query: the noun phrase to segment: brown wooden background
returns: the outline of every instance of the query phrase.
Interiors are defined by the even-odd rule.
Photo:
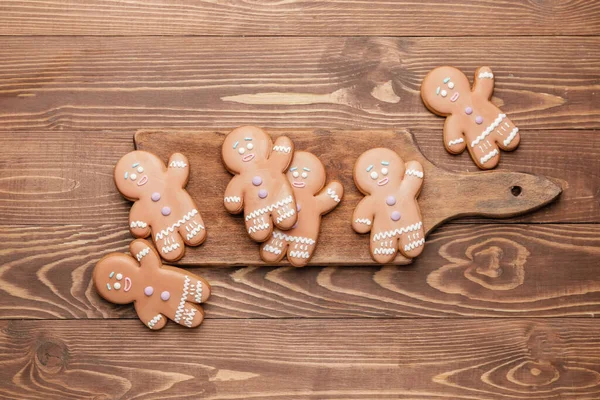
[[[258,399],[565,399],[600,399],[600,321],[600,248],[600,92],[600,2],[583,0],[559,1],[294,1],[41,0],[0,2],[0,376],[0,399],[161,399],[165,398]],[[113,164],[132,148],[135,129],[226,128],[242,124],[276,127],[360,129],[411,128],[426,156],[447,168],[459,171],[476,170],[466,154],[452,157],[441,148],[442,120],[426,111],[418,95],[420,81],[433,66],[453,64],[471,75],[478,65],[491,65],[498,79],[494,98],[522,129],[522,148],[503,156],[500,169],[543,173],[556,178],[566,188],[559,201],[534,214],[510,220],[465,219],[445,225],[431,235],[424,254],[409,267],[193,269],[213,282],[214,294],[206,308],[208,319],[199,330],[186,330],[172,324],[160,332],[148,332],[128,306],[116,307],[100,299],[90,285],[91,269],[101,255],[126,250],[131,238],[127,230],[128,203],[113,189]]]

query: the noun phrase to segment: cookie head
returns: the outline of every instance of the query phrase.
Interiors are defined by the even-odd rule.
[[[421,96],[426,106],[435,113],[446,116],[452,114],[458,107],[460,103],[460,99],[464,99],[470,95],[471,89],[468,79],[461,71],[453,67],[443,66],[445,67],[439,67],[433,70],[425,77],[421,86]]]
[[[392,187],[398,187],[402,180],[405,172],[404,162],[396,152],[386,148],[376,148],[367,151],[360,156],[355,165],[353,174],[355,183],[361,192],[365,194],[374,194],[385,188]]]
[[[166,175],[166,168],[163,162],[159,158],[152,154],[144,151],[134,151],[127,154],[120,159],[117,164],[114,171],[114,178],[117,188],[127,199],[134,201],[140,199],[145,193],[150,193],[164,182]]]
[[[95,267],[93,273],[93,279],[97,291],[104,299],[117,304],[126,304],[135,300],[136,284],[139,267],[136,261],[130,256],[123,254],[111,254],[100,260]]]
[[[322,189],[325,184],[326,176],[324,167],[320,160],[316,156],[311,153],[305,152],[295,152],[291,165],[286,174],[287,178],[294,188],[294,190],[304,190],[314,195]]]
[[[222,147],[222,158],[228,170],[234,173],[239,173],[243,170],[257,161],[267,159],[272,150],[273,144],[271,139],[268,134],[258,127],[248,126],[244,126],[235,129],[227,135]]]

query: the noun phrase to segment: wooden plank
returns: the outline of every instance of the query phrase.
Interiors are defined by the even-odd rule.
[[[75,0],[64,0],[55,2],[39,1],[5,0],[0,7],[0,35],[226,35],[249,36],[258,35],[345,36],[383,35],[390,36],[447,36],[498,35],[506,36],[521,35],[600,35],[600,7],[597,2],[581,1],[557,2],[552,1],[524,2],[516,0],[496,1],[455,1],[433,0],[425,2],[397,1],[304,1],[294,0],[282,2],[202,1],[197,0],[179,1],[158,0],[146,1],[122,1],[96,0],[83,3]]]
[[[114,223],[127,225],[130,205],[117,192],[112,179],[112,170],[119,158],[133,149],[132,132],[71,132],[27,131],[22,133],[0,133],[0,146],[3,150],[2,161],[11,168],[0,168],[0,210],[3,224],[57,225],[61,224]],[[524,133],[521,146],[515,153],[504,153],[498,170],[527,172],[552,177],[565,188],[560,198],[555,202],[534,213],[510,219],[506,222],[600,222],[600,136],[593,131],[580,130],[551,132],[533,131]],[[445,151],[441,142],[441,131],[414,131],[419,146],[427,157],[440,167],[456,171],[478,171],[467,154],[452,156]],[[456,220],[457,223],[486,221],[470,218]]]
[[[387,147],[395,151],[406,162],[413,160],[421,163],[425,177],[418,201],[425,235],[446,221],[462,216],[508,217],[532,212],[556,199],[561,193],[562,188],[545,177],[506,171],[491,171],[475,173],[456,173],[437,167],[423,156],[410,133],[402,130],[337,131],[297,129],[271,130],[267,132],[274,138],[285,135],[293,141],[297,149],[306,149],[324,161],[330,178],[340,182],[344,188],[344,199],[333,212],[324,217],[318,246],[310,263],[323,266],[339,265],[344,266],[374,264],[369,251],[370,235],[357,235],[351,228],[353,211],[364,197],[355,186],[352,174],[355,162],[364,151],[378,147]],[[138,131],[135,136],[136,148],[151,152],[166,160],[173,153],[186,152],[189,161],[196,172],[187,185],[187,190],[196,201],[205,222],[212,247],[202,246],[187,249],[184,264],[189,265],[265,265],[255,252],[256,244],[248,237],[242,214],[234,217],[223,207],[223,198],[227,185],[232,177],[222,165],[220,148],[228,131]],[[391,262],[395,264],[409,264],[411,259],[399,255]],[[289,263],[286,259],[279,264]],[[520,191],[515,195],[514,188]]]
[[[432,234],[422,255],[409,267],[364,266],[359,268],[333,267],[282,267],[190,268],[190,271],[208,279],[213,289],[212,297],[205,307],[207,318],[286,318],[309,317],[326,318],[373,317],[492,317],[499,318],[520,316],[545,317],[592,317],[600,314],[600,277],[597,272],[600,255],[600,225],[570,224],[542,225],[455,224],[441,227]],[[131,237],[125,224],[50,227],[0,226],[0,291],[0,318],[29,319],[136,318],[132,306],[116,306],[99,298],[91,284],[92,267],[103,256],[114,251],[127,252]],[[223,261],[213,252],[209,253],[218,263]]]
[[[557,400],[561,399],[596,400],[600,394],[600,322],[595,320],[549,319],[495,321],[486,319],[466,320],[291,320],[206,321],[198,330],[187,330],[172,324],[160,332],[150,332],[137,321],[28,321],[0,322],[0,377],[3,383],[0,394],[4,399],[129,398],[250,399],[388,399],[423,400],[431,399],[490,400],[511,398]]]
[[[525,133],[532,130],[600,128],[600,81],[600,37],[534,37],[386,38],[204,37],[2,37],[0,41],[0,129],[7,131],[39,129],[132,131],[147,128],[223,128],[248,124],[269,127],[318,127],[348,129],[399,128],[441,130],[444,119],[432,114],[423,106],[419,93],[420,81],[433,67],[448,64],[461,68],[469,75],[480,65],[491,65],[496,77],[495,101]]]

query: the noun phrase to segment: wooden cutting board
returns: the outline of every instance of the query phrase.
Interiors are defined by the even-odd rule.
[[[326,167],[328,180],[335,179],[341,181],[345,190],[344,198],[338,207],[323,217],[319,241],[311,264],[324,266],[337,265],[345,266],[374,264],[369,252],[369,235],[356,234],[351,227],[351,218],[353,210],[363,196],[355,187],[352,176],[353,165],[360,154],[373,147],[388,147],[398,152],[404,161],[417,160],[424,166],[425,179],[419,199],[426,234],[445,221],[462,216],[508,217],[529,212],[543,206],[559,196],[562,189],[547,178],[525,173],[498,171],[458,173],[439,168],[424,157],[410,132],[403,130],[342,131],[299,129],[276,130],[269,129],[268,133],[274,138],[283,134],[293,139],[296,150],[308,151],[318,156]],[[191,172],[187,190],[196,201],[207,228],[208,238],[202,246],[186,248],[186,255],[177,264],[183,266],[241,266],[266,265],[259,257],[259,244],[251,240],[245,232],[242,215],[231,215],[223,207],[223,197],[226,187],[232,176],[225,170],[221,160],[221,144],[229,130],[215,131],[145,131],[135,133],[135,148],[154,153],[166,161],[171,153],[180,152],[186,155],[190,162]],[[399,254],[393,263],[399,265],[411,263]],[[285,259],[279,264],[289,265]]]

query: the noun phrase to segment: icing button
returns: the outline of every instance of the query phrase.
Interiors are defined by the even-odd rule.
[[[396,204],[396,198],[394,196],[390,195],[391,196],[388,196],[386,200],[386,204],[389,206],[392,206]]]
[[[153,294],[154,290],[152,286],[147,286],[144,290],[145,295],[147,296],[151,296]]]
[[[470,107],[466,107],[465,109],[465,113],[468,115],[471,115],[473,111],[474,110]]]
[[[170,299],[170,293],[167,291],[163,291],[161,294],[161,299],[164,301],[166,301]]]
[[[258,194],[259,198],[263,199],[267,197],[268,193],[265,189],[260,189],[262,190],[259,190]]]
[[[151,196],[152,201],[156,202],[160,200],[161,196],[160,193],[156,192],[154,192]]]
[[[475,119],[475,122],[478,124],[482,124],[483,122],[483,117],[479,116],[478,115]]]
[[[398,221],[401,217],[401,215],[399,211],[394,211],[391,215],[391,219],[394,221]]]
[[[171,214],[171,208],[166,206],[161,209],[161,211],[162,215],[167,216]]]
[[[260,186],[262,183],[262,178],[260,176],[256,176],[252,178],[252,184],[255,186]]]

